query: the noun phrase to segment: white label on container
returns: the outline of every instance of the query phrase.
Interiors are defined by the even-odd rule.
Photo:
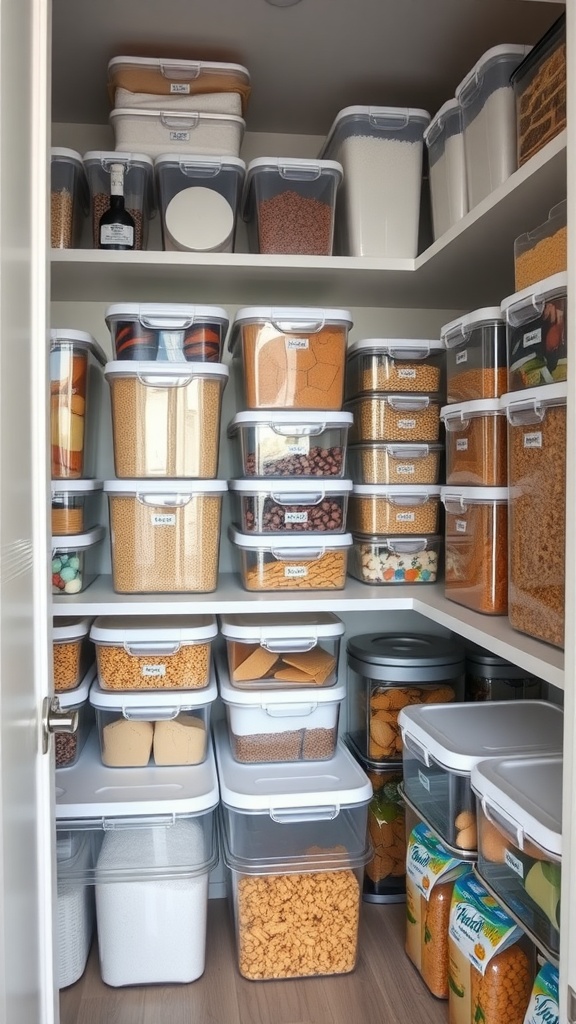
[[[170,83],[170,94],[190,94],[190,85],[187,83]]]
[[[308,568],[305,566],[290,565],[286,565],[284,570],[284,574],[285,578],[302,578],[307,577],[308,573]]]
[[[153,513],[151,516],[151,522],[153,526],[176,526],[176,514],[165,514]]]
[[[132,246],[134,243],[134,227],[119,223],[113,223],[106,225],[102,225],[100,229],[100,245],[123,245]]]
[[[467,362],[467,356],[468,354],[466,349],[462,351],[457,353],[455,361],[457,365]]]
[[[506,848],[505,855],[505,862],[508,867],[517,874],[520,878],[524,878],[524,869],[522,861],[515,856]]]
[[[467,532],[467,525],[466,521],[457,519],[455,525],[456,532],[463,533]]]
[[[411,523],[415,521],[415,512],[401,512],[396,514],[396,521],[400,523]]]
[[[162,664],[142,664],[141,675],[144,677],[163,677],[166,673],[166,666]]]
[[[190,142],[190,132],[182,130],[171,130],[169,133],[169,137],[170,141],[175,142]]]
[[[303,456],[309,454],[309,442],[307,441],[296,444],[290,444],[286,446],[289,454],[296,455],[301,455]]]
[[[308,522],[308,511],[295,511],[293,512],[285,512],[284,517],[284,522],[287,523],[304,523],[304,524]]]
[[[534,431],[523,434],[523,447],[533,449],[542,449],[542,431]]]
[[[416,428],[416,419],[411,419],[404,418],[397,421],[397,425],[399,429],[408,430]]]
[[[418,770],[418,777],[419,781],[424,788],[430,793],[430,781],[428,777],[420,770]]]
[[[417,373],[416,368],[399,368],[398,371],[398,377],[401,379],[416,379]]]
[[[415,472],[415,468],[414,464],[399,464],[396,469],[397,474],[402,475],[413,475]]]
[[[523,348],[532,347],[541,343],[542,337],[542,331],[540,327],[523,335]]]
[[[309,348],[309,339],[305,338],[286,338],[286,350],[305,350]]]
[[[466,451],[468,448],[468,439],[464,438],[459,438],[456,442],[456,451]]]

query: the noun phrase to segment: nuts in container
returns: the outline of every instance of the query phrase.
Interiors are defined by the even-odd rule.
[[[355,444],[348,448],[348,471],[356,484],[397,484],[401,483],[420,484],[438,484],[440,472],[440,461],[443,448],[442,444],[378,443]]]
[[[421,487],[414,485],[363,485],[355,484],[350,499],[349,524],[351,530],[359,534],[373,535],[418,534],[416,535],[434,534],[438,531],[440,503],[440,486]]]
[[[346,404],[346,409],[354,414],[354,425],[351,431],[350,439],[352,443],[372,441],[427,442],[438,442],[440,419],[440,397],[437,393],[432,395],[412,394],[386,394],[370,393],[352,400]]]
[[[441,539],[439,535],[420,537],[392,537],[375,535],[369,536],[353,534],[353,545],[349,559],[348,574],[362,582],[373,585],[382,584],[435,583],[438,575]]]
[[[217,634],[216,619],[209,615],[188,615],[184,616],[133,616],[98,617],[93,623],[90,636],[96,647],[99,686],[105,690],[174,690],[203,688],[209,684],[212,643]]]
[[[352,489],[352,481],[340,480],[324,480],[278,481],[271,486],[266,480],[233,480],[228,483],[235,506],[234,521],[244,533],[343,533],[345,529],[349,493]]]
[[[442,386],[445,346],[440,340],[427,340],[397,339],[393,340],[375,339],[365,339],[351,344],[347,353],[345,398],[349,399],[365,393],[377,392],[412,392],[441,393]]]
[[[272,418],[269,412],[245,411],[237,414],[228,427],[228,437],[236,442],[234,450],[237,476],[260,477],[341,478],[344,474],[347,437],[353,421],[352,413],[338,412],[330,414],[320,411],[309,411],[304,417],[301,412],[290,411],[276,412]]]

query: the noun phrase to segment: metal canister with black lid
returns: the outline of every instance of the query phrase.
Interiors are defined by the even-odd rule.
[[[467,641],[465,645],[465,700],[470,701],[539,699],[546,696],[545,683],[539,678],[478,645]]]

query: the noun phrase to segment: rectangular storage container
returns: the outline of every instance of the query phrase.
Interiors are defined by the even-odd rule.
[[[53,536],[68,536],[82,533],[96,524],[99,517],[101,500],[102,482],[95,480],[78,480],[69,484],[61,480],[53,480],[51,484],[51,531]]]
[[[162,111],[169,105],[171,110],[179,111],[241,115],[243,111],[242,97],[239,92],[230,91],[198,93],[180,92],[171,93],[169,102],[164,95],[151,92],[135,92],[118,86],[115,90],[114,105],[119,108],[154,110]]]
[[[336,534],[345,532],[349,493],[353,488],[350,480],[281,480],[272,485],[266,480],[230,480],[229,485],[234,505],[233,520],[243,533],[271,534],[321,533]]]
[[[336,116],[320,154],[321,158],[337,160],[343,166],[344,176],[337,206],[337,252],[341,255],[410,258],[417,256],[423,152],[423,133],[430,120],[428,112],[419,109],[372,106],[353,106],[342,109]]]
[[[442,444],[380,443],[371,442],[352,446],[348,450],[348,472],[356,484],[380,484],[389,485],[404,483],[431,485],[439,483],[440,465],[443,448]]]
[[[103,380],[102,371],[106,361],[103,350],[91,335],[85,332],[68,329],[51,329],[50,334],[50,356],[49,360],[50,390],[51,475],[53,479],[77,479],[93,477],[95,469],[97,434],[93,418],[99,412]]]
[[[79,686],[93,660],[93,649],[89,638],[91,618],[63,617],[54,617],[52,631],[53,673],[54,691],[58,693],[74,689]]]
[[[424,132],[424,141],[427,146],[433,232],[435,241],[455,224],[459,222],[468,211],[468,202],[462,115],[461,107],[456,99],[450,99],[439,109]]]
[[[245,174],[245,163],[236,157],[190,156],[176,154],[157,157],[154,163],[161,220],[163,249],[167,251],[190,251],[194,252],[233,251],[238,210]]]
[[[81,156],[74,150],[63,148],[51,148],[51,178],[50,211],[51,247],[63,249],[78,248],[80,244],[83,224],[89,208],[88,186]]]
[[[445,508],[445,573],[444,594],[449,599],[483,614],[504,615],[508,611],[508,488],[447,486],[441,489],[441,499]]]
[[[115,473],[120,479],[151,478],[191,478],[212,479],[217,475],[222,395],[228,380],[229,368],[220,363],[196,362],[175,364],[162,362],[120,360],[106,364],[105,376],[110,388],[111,399]]]
[[[508,423],[509,498],[509,620],[514,628],[559,647],[564,643],[565,594],[566,468],[566,412],[567,384],[562,383],[504,396]]]
[[[342,478],[344,474],[348,433],[353,421],[352,413],[340,412],[329,414],[319,411],[308,411],[305,416],[295,411],[278,412],[271,417],[268,412],[238,412],[229,425],[227,436],[235,441],[233,452],[237,476],[254,477]]]
[[[365,866],[362,897],[365,902],[376,903],[396,903],[405,901],[405,881],[406,849],[404,804],[401,796],[402,770],[401,763],[384,766],[363,757],[349,740],[349,748],[372,783],[373,795],[368,808],[368,820],[367,839],[372,848],[372,856]]]
[[[220,619],[221,634],[226,640],[228,663],[228,680],[231,687],[248,690],[311,687],[332,687],[337,681],[340,639],[344,632],[344,623],[333,613],[307,613],[282,613],[223,615]]]
[[[340,741],[327,772],[325,762],[292,764],[288,774],[285,765],[268,765],[264,776],[259,765],[239,765],[233,758],[224,723],[219,723],[214,733],[221,794],[222,855],[231,875],[231,897],[234,913],[238,966],[242,977],[252,980],[321,976],[348,973],[355,968],[358,950],[358,934],[364,865],[372,853],[366,841],[367,811],[373,790],[367,777]]]
[[[565,200],[552,208],[545,222],[533,229],[518,236],[514,243],[515,291],[518,292],[554,275],[567,271],[567,202]]]
[[[372,585],[389,584],[424,583],[435,583],[440,573],[440,554],[442,539],[440,535],[424,536],[398,536],[353,534],[353,544],[349,557],[348,574],[364,583]]]
[[[563,271],[503,300],[501,308],[506,320],[508,372],[508,392],[561,382],[567,380],[568,331],[567,273]]]
[[[470,641],[466,641],[466,678],[465,701],[492,701],[538,699],[545,697],[547,693],[546,683],[541,679],[529,673],[524,669],[507,661],[490,651],[486,650]]]
[[[93,663],[87,671],[79,686],[74,689],[63,692],[57,694],[55,699],[59,710],[68,714],[76,711],[78,715],[78,723],[75,732],[56,732],[54,737],[55,763],[56,769],[66,768],[70,767],[76,763],[89,735],[94,723],[94,715],[89,700],[90,689],[96,677],[96,668]]]
[[[96,577],[98,573],[99,557],[98,547],[106,534],[103,526],[96,526],[86,532],[68,537],[62,536],[52,537],[51,547],[52,555],[51,566],[53,594],[74,595],[84,591]]]
[[[446,387],[448,404],[497,398],[507,391],[507,359],[505,319],[499,307],[487,307],[473,311],[447,324],[441,329],[441,338],[446,346]]]
[[[449,405],[441,409],[440,416],[446,431],[446,483],[485,487],[505,487],[507,483],[507,427],[506,414],[500,399],[484,399]]]
[[[152,361],[176,363],[190,362],[197,363],[220,363],[229,320],[225,309],[219,306],[171,303],[123,303],[109,306],[105,313],[105,320],[109,330],[117,361]],[[165,366],[159,372],[166,372]]]
[[[235,92],[241,96],[244,114],[250,94],[250,74],[244,66],[232,63],[164,58],[117,56],[109,61],[107,71],[110,104],[115,105],[116,89],[124,89],[133,92],[177,97],[184,96],[198,96],[198,110],[204,94]]]
[[[440,396],[436,394],[431,395],[415,394],[386,394],[370,393],[352,400],[346,404],[346,409],[354,414],[354,424],[350,434],[351,443],[383,441],[392,442],[438,442],[440,428]]]
[[[56,913],[57,944],[56,957],[57,982],[60,990],[77,982],[85,970],[93,938],[95,919],[94,894],[92,888],[79,881],[66,881],[70,874],[85,871],[90,868],[92,849],[89,835],[62,834],[56,841],[57,898]]]
[[[346,349],[349,329],[353,326],[349,310],[299,307],[242,307],[235,315],[228,344],[240,389],[240,399],[247,409],[291,409],[340,411],[343,402]]]
[[[153,163],[150,157],[137,153],[90,151],[85,154],[83,159],[89,186],[92,224],[92,244],[95,249],[99,249],[99,223],[102,216],[110,207],[111,183],[111,164],[120,164],[124,167],[123,190],[126,210],[134,219],[134,249],[142,250],[147,248],[149,221],[156,213],[153,185]]]
[[[261,157],[250,162],[248,166],[243,201],[243,217],[248,223],[248,238],[251,252],[269,254],[290,254],[332,256],[336,194],[342,178],[342,166],[334,161],[293,158],[275,158]]]
[[[109,500],[113,588],[118,593],[206,593],[214,591],[217,587],[222,496],[227,490],[227,482],[215,480],[181,480],[165,481],[116,480],[104,482],[104,490]]]
[[[523,61],[515,70],[511,78],[516,100],[516,111],[518,166],[522,166],[532,156],[540,150],[566,127],[566,14],[562,15],[536,44]]]
[[[477,859],[477,850],[465,850],[460,848],[454,847],[442,840],[441,836],[423,816],[411,800],[407,796],[403,782],[400,786],[400,794],[404,808],[404,812],[406,833],[406,845],[408,845],[410,835],[416,826],[420,825],[425,827],[443,847],[449,855],[465,862],[472,868]]]
[[[114,108],[108,117],[115,136],[115,148],[122,151],[136,150],[153,158],[166,154],[183,154],[238,157],[245,129],[245,121],[237,115],[191,112],[170,109],[167,103],[167,109],[160,111],[142,109]]]
[[[429,393],[440,393],[443,386],[445,351],[444,343],[437,340],[389,339],[370,338],[355,342],[349,347],[347,353],[345,394],[347,399],[366,393],[422,392]]]
[[[98,669],[98,683],[103,690],[117,691],[182,690],[201,689],[209,685],[212,645],[218,631],[215,617],[210,615],[164,616],[160,615],[99,617],[93,622],[90,636],[95,646]]]
[[[235,549],[241,580],[246,590],[259,592],[305,590],[343,590],[345,585],[349,549],[353,540],[349,533],[321,537],[312,535],[277,537],[268,538],[255,535],[244,535],[232,526],[229,529],[229,537]]]
[[[355,533],[366,535],[394,535],[408,534],[421,535],[437,533],[439,526],[440,500],[440,487],[432,485],[426,486],[406,484],[388,485],[365,485],[355,484],[350,498],[349,527]]]
[[[399,725],[402,733],[404,791],[427,823],[437,831],[443,841],[458,849],[473,850],[477,849],[477,822],[475,801],[470,782],[471,768],[481,760],[497,757],[537,756],[562,753],[563,715],[561,708],[546,701],[501,701],[402,708],[399,715]]]

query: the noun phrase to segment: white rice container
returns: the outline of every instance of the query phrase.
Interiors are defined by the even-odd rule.
[[[438,239],[468,212],[468,203],[462,112],[460,105],[456,99],[449,99],[440,109],[433,118],[423,134],[428,151],[433,230],[434,238]]]
[[[237,115],[174,111],[168,108],[162,111],[139,109],[115,108],[108,117],[114,132],[116,150],[141,152],[152,158],[165,154],[176,153],[184,154],[238,157],[245,128],[245,121]]]

